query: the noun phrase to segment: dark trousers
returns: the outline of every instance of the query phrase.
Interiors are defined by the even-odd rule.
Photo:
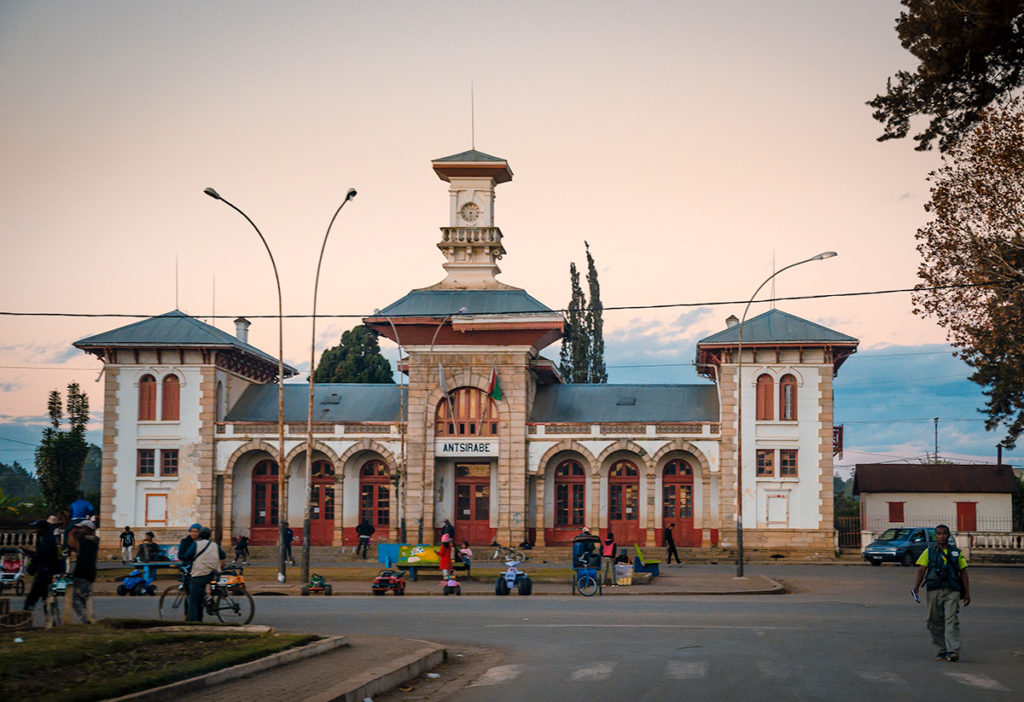
[[[35,606],[36,603],[45,597],[49,589],[53,579],[53,574],[44,574],[40,573],[35,576],[31,587],[24,603],[24,609],[29,609]]]
[[[285,560],[293,563],[294,561],[292,554],[292,546],[290,542],[285,545]]]
[[[363,559],[367,559],[367,552],[370,539],[369,536],[359,535],[359,542],[356,548],[356,555],[358,556],[361,549]]]
[[[678,552],[674,543],[667,545],[667,558],[666,565],[671,564],[671,560],[674,555],[677,564],[681,563]]]
[[[216,577],[216,572],[201,576],[191,576],[189,584],[186,619],[189,621],[195,621],[200,622],[203,618],[203,603],[208,584]]]

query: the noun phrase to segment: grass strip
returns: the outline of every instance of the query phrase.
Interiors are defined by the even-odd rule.
[[[151,688],[243,663],[316,640],[317,635],[290,635],[267,633],[225,632],[226,626],[212,625],[208,631],[186,632],[161,631],[164,622],[153,628],[142,628],[141,620],[104,620],[98,624],[71,626],[48,630],[38,629],[20,632],[23,643],[14,643],[12,634],[0,641],[0,687],[13,699],[90,701],[104,699]]]

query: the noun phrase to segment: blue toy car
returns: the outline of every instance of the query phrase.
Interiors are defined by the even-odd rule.
[[[127,595],[136,596],[141,596],[146,595],[155,596],[158,591],[153,579],[147,580],[145,576],[145,570],[136,568],[130,572],[118,586],[117,591],[118,595],[123,596]]]

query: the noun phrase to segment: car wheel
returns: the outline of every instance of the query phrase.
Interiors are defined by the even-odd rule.
[[[307,586],[302,586],[300,592],[301,596],[308,596],[309,594],[309,590]]]
[[[882,562],[880,561],[882,560],[874,559],[876,560],[871,560],[870,562],[872,566],[880,566]]]
[[[324,587],[324,595],[327,596],[331,596],[333,591],[331,585],[327,583]]]
[[[901,562],[904,567],[908,567],[913,565],[915,561],[914,554],[909,551],[904,553],[901,559]]]
[[[404,596],[405,592],[404,591],[404,586],[405,585],[397,587],[394,591],[396,596]]]
[[[506,581],[503,577],[499,577],[496,581],[495,588],[495,594],[500,596],[504,596],[509,594],[509,589]]]
[[[150,584],[147,589],[147,594],[150,596],[156,596],[157,592],[157,588],[155,584]]]
[[[117,594],[120,596],[125,596],[128,592],[126,587],[122,584],[117,585]]]
[[[518,584],[518,592],[520,596],[529,596],[532,592],[532,581],[527,577],[523,577]]]
[[[373,590],[373,595],[376,596],[383,596],[385,593],[385,591],[376,589]]]

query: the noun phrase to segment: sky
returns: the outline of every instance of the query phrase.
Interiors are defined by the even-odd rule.
[[[806,296],[910,288],[916,283],[915,231],[927,221],[928,173],[940,164],[937,154],[915,152],[911,140],[876,142],[881,129],[865,104],[895,71],[915,66],[893,31],[899,2],[783,1],[428,3],[408,2],[22,2],[0,1],[0,251],[0,312],[156,315],[178,308],[232,332],[235,315],[253,318],[249,342],[277,354],[276,320],[277,298],[269,260],[256,234],[236,212],[202,194],[209,185],[246,212],[264,232],[280,270],[285,314],[310,314],[317,257],[327,223],[350,186],[359,191],[332,229],[320,283],[318,312],[317,355],[361,317],[443,277],[439,227],[448,225],[448,187],[433,174],[429,160],[475,148],[507,159],[516,177],[497,189],[496,218],[506,249],[500,280],[524,288],[553,309],[569,303],[568,264],[585,265],[584,240],[597,261],[604,305],[604,317],[610,382],[701,383],[692,370],[696,340],[720,330],[772,271],[830,249],[839,256],[786,271],[776,279],[775,296]],[[939,454],[954,461],[993,461],[1000,434],[984,432],[981,393],[933,320],[914,315],[908,293],[782,301],[777,307],[861,339],[860,351],[841,368],[836,384],[836,421],[846,426],[846,451],[836,465],[919,458],[934,450],[934,417],[939,417]],[[102,403],[98,361],[71,347],[74,340],[130,323],[133,318],[0,316],[0,461],[30,463],[50,391],[78,381],[90,396],[97,444]],[[309,319],[285,324],[285,362],[309,369]],[[750,316],[770,307],[756,302]]]

